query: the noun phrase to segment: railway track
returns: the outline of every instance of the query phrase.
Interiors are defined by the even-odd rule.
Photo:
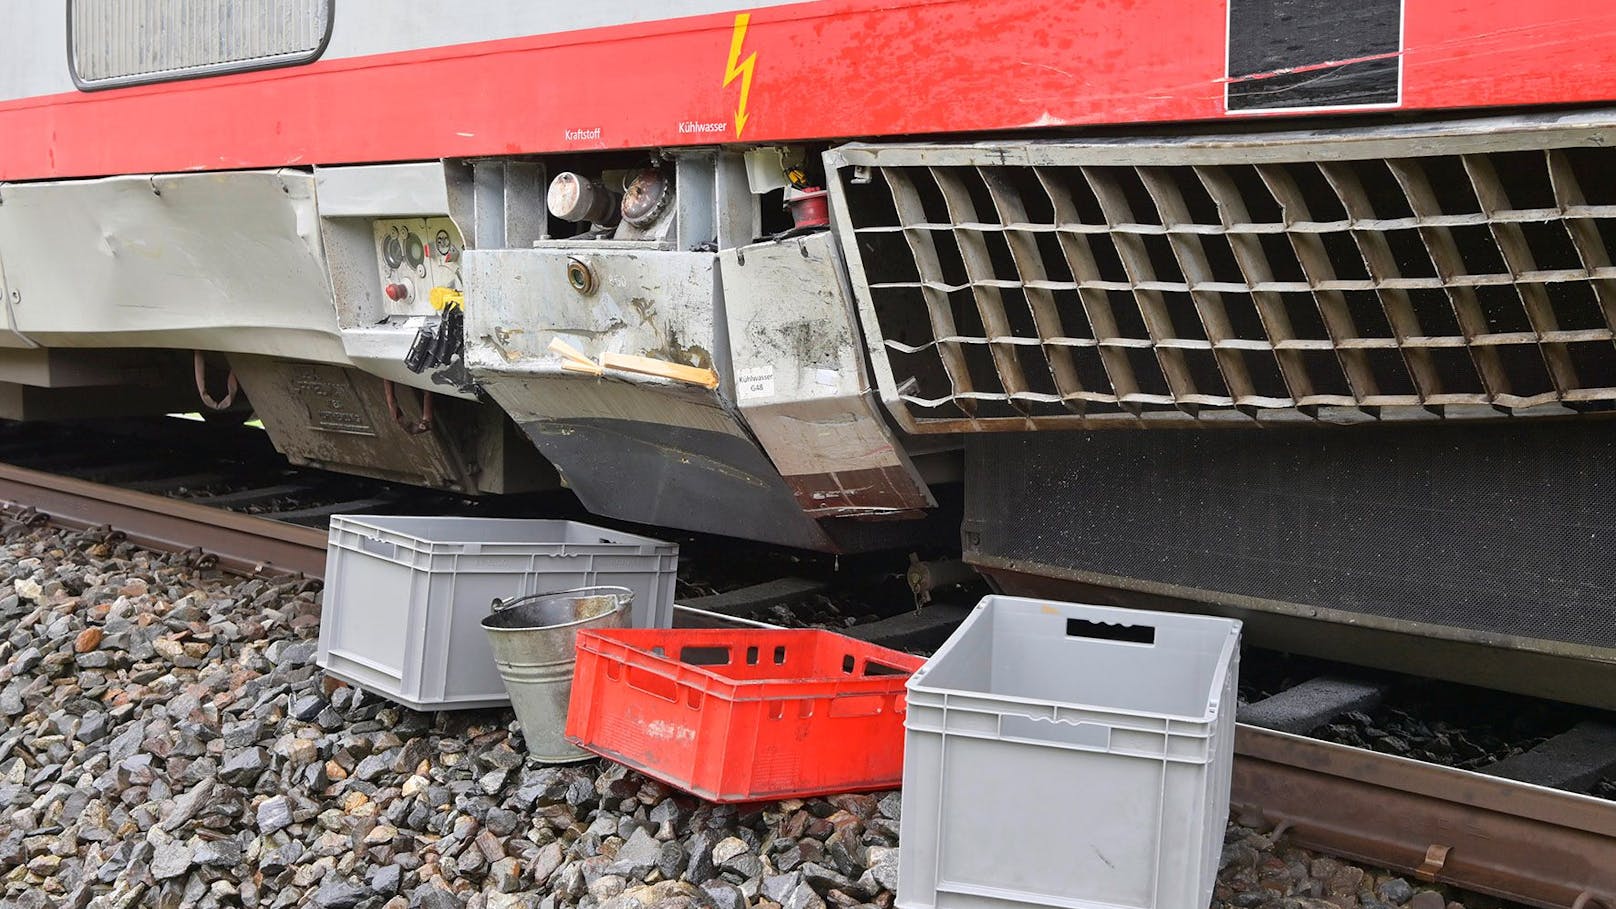
[[[1300,845],[1360,862],[1407,872],[1424,881],[1448,883],[1472,891],[1543,907],[1616,907],[1616,803],[1600,799],[1239,724],[1237,731],[1232,804],[1245,821],[1263,821],[1291,837]]]
[[[324,575],[326,532],[315,528],[238,513],[181,500],[0,464],[0,498],[18,507],[15,516],[28,521],[37,515],[67,527],[80,529],[107,525],[139,545],[166,551],[196,550],[199,558],[211,559],[223,568],[241,573],[293,573],[315,578]]]
[[[1269,828],[1301,846],[1499,898],[1545,907],[1616,909],[1616,801],[1531,783],[1531,755],[1501,775],[1452,768],[1307,737],[1284,728],[1318,727],[1378,696],[1376,683],[1323,677],[1244,705],[1237,730],[1232,806],[1242,824]],[[244,574],[323,576],[326,536],[318,517],[335,512],[329,503],[294,508],[275,519],[226,509],[285,495],[309,488],[294,482],[216,493],[191,501],[0,462],[0,496],[8,517],[28,523],[48,521],[71,528],[110,527],[141,547],[192,553],[198,563]],[[893,646],[926,647],[965,613],[960,605],[943,603],[849,629],[856,636]],[[687,602],[719,607],[699,614],[767,620],[766,612],[824,588],[812,582],[786,578]],[[1584,746],[1581,761],[1599,773],[1601,752]],[[1574,757],[1535,762],[1565,774]],[[343,499],[335,505],[387,502],[387,498]],[[138,479],[129,485],[162,488],[164,483]],[[123,471],[102,469],[102,475],[117,476]]]

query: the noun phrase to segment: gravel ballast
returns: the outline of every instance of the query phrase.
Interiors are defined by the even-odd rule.
[[[299,582],[245,579],[194,570],[183,556],[149,553],[101,532],[74,533],[7,522],[0,567],[0,905],[19,907],[318,907],[356,909],[579,907],[586,909],[891,909],[896,881],[900,799],[895,791],[738,806],[709,805],[603,760],[552,768],[528,762],[509,710],[424,714],[325,680],[315,663],[320,594]],[[1252,909],[1447,909],[1448,895],[1288,847],[1255,830],[1230,826],[1214,904]]]

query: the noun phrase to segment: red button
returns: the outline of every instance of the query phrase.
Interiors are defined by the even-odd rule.
[[[406,285],[395,283],[387,286],[385,290],[386,295],[393,301],[399,301],[409,297],[409,289]]]

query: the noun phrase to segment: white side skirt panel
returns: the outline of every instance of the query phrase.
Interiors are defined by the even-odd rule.
[[[16,331],[46,346],[193,348],[346,363],[321,246],[312,176],[295,170],[117,178],[3,186],[0,190],[0,248]]]

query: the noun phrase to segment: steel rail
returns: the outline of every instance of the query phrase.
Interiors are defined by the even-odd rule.
[[[1616,802],[1243,725],[1237,728],[1232,799],[1236,818],[1266,820],[1300,846],[1470,890],[1551,909],[1616,909]]]
[[[325,531],[222,510],[196,503],[122,489],[0,463],[0,500],[41,513],[54,523],[76,529],[111,525],[137,545],[169,551],[200,549],[217,559],[221,568],[246,574],[299,574],[313,578],[324,576],[327,536]]]

